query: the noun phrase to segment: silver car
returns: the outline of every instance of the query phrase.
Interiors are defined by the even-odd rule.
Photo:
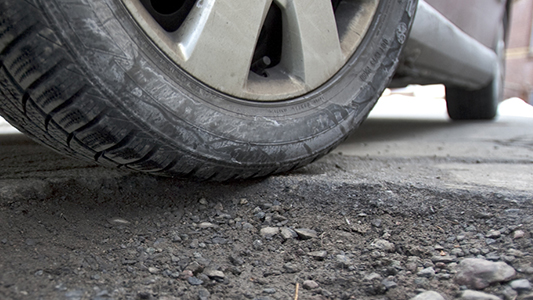
[[[161,175],[217,180],[251,178],[289,171],[314,161],[333,149],[361,124],[386,86],[402,86],[413,83],[445,83],[449,115],[453,119],[492,119],[502,93],[503,55],[509,3],[504,0],[420,0],[50,0],[0,0],[0,114],[21,131],[63,154],[96,161],[102,164]]]

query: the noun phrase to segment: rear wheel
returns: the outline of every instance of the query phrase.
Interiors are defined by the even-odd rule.
[[[452,120],[490,120],[496,118],[499,103],[503,100],[503,87],[505,76],[505,19],[501,25],[496,42],[495,51],[498,57],[498,63],[495,65],[493,78],[491,82],[483,88],[476,90],[470,90],[459,87],[446,86],[446,98],[448,114]]]
[[[185,0],[172,2],[161,0],[113,0],[95,1],[73,0],[0,0],[0,112],[16,127],[58,151],[73,156],[92,159],[104,164],[157,174],[219,180],[256,177],[287,171],[306,164],[326,154],[363,121],[394,72],[399,54],[408,32],[416,5],[415,1],[343,0],[319,0],[310,5],[304,0]]]

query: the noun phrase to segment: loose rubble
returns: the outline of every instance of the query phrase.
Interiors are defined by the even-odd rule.
[[[158,182],[165,187],[136,194],[121,191],[118,187],[153,185],[152,178],[137,175],[104,183],[90,183],[91,188],[81,188],[77,182],[41,183],[28,192],[3,188],[1,197],[16,199],[0,203],[0,294],[2,299],[34,299],[40,297],[58,299],[164,299],[294,299],[297,290],[301,299],[440,300],[520,300],[533,299],[533,244],[529,236],[533,230],[533,205],[531,199],[465,192],[451,193],[420,188],[366,183],[329,185],[322,183],[270,178],[263,182],[221,185],[188,183]],[[78,193],[91,194],[81,200]],[[79,191],[62,195],[58,191]]]

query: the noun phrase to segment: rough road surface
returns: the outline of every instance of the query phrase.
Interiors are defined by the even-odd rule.
[[[533,299],[533,242],[533,118],[503,116],[496,122],[449,122],[445,118],[421,119],[371,118],[353,138],[333,153],[312,165],[289,174],[253,181],[220,184],[177,180],[108,169],[62,157],[18,135],[0,135],[0,299],[377,299]]]

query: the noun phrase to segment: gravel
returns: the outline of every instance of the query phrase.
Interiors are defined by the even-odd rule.
[[[278,176],[254,182],[223,184],[177,181],[135,174],[103,180],[43,181],[33,186],[20,183],[11,188],[1,187],[0,218],[0,298],[5,299],[252,299],[294,299],[297,287],[300,299],[368,299],[372,300],[533,299],[531,283],[533,276],[533,245],[530,235],[533,230],[533,206],[530,195],[502,194],[443,189],[437,190],[411,184],[405,186],[349,180],[325,181],[298,176]]]

